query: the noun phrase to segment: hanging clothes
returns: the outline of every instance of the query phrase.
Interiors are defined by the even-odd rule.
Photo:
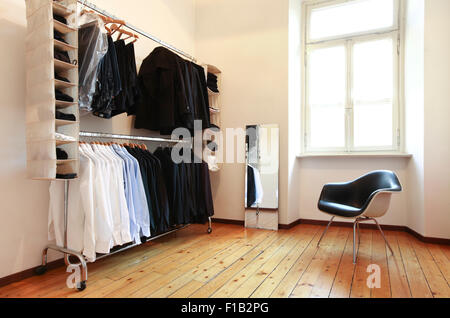
[[[262,184],[259,170],[255,168],[250,165],[247,165],[246,186],[246,206],[249,208],[256,204],[257,205],[262,204],[263,194],[263,188]]]
[[[138,79],[136,64],[134,45],[133,43],[126,44],[124,40],[118,40],[114,42],[111,36],[104,33],[103,26],[103,22],[94,14],[85,13],[81,16],[83,21],[88,21],[80,27],[79,38],[79,58],[80,62],[79,93],[80,108],[91,112],[98,117],[109,118],[126,112],[129,115],[134,114],[141,94]]]
[[[114,99],[112,107],[112,112],[111,116],[115,116],[126,112],[129,114],[133,113],[140,95],[140,91],[138,85],[136,64],[135,60],[134,45],[133,43],[126,45],[124,40],[119,40],[114,43],[116,51],[117,59],[120,75],[122,90]]]
[[[83,143],[79,145],[80,163],[80,172],[78,178],[70,181],[68,199],[68,248],[81,253],[90,261],[94,261],[97,253],[104,254],[111,252],[111,248],[132,242],[139,244],[147,238],[166,232],[179,225],[191,223],[205,223],[214,211],[208,165],[204,162],[199,163],[183,162],[177,164],[172,161],[170,148],[158,148],[154,154],[141,148],[117,145],[89,144]],[[64,182],[55,181],[50,184],[49,228],[49,240],[55,239],[57,245],[64,246],[64,225],[63,221],[64,201]],[[191,150],[192,160],[194,155]]]
[[[142,93],[141,99],[137,106],[136,115],[135,128],[143,128],[151,130],[157,130],[164,134],[170,134],[175,128],[182,127],[186,128],[192,131],[194,127],[194,120],[202,120],[202,129],[210,128],[209,102],[207,92],[206,80],[203,67],[183,59],[176,54],[163,47],[156,47],[143,62],[139,71],[139,80]]]
[[[166,149],[159,147],[153,154],[160,160],[165,180],[168,198],[169,210],[169,222],[173,225],[186,224],[188,220],[185,220],[183,212],[182,187],[181,186],[180,174],[178,164],[176,164],[171,160],[170,153],[170,149],[166,148]]]
[[[78,50],[79,72],[79,107],[88,111],[92,111],[92,105],[93,97],[96,91],[99,72],[98,71],[100,63],[106,54],[108,49],[107,35],[102,32],[102,21],[94,14],[86,14],[82,16],[86,19],[93,20],[80,26],[78,33]]]
[[[97,85],[92,104],[93,114],[99,117],[106,118],[111,118],[114,107],[114,99],[122,90],[122,85],[116,51],[113,39],[110,35],[107,36],[108,44],[108,51],[100,63]]]
[[[148,195],[147,199],[151,204],[152,217],[151,224],[152,233],[162,233],[168,230],[171,225],[169,219],[169,205],[167,196],[167,192],[159,160],[148,151],[138,148],[134,148],[126,147],[130,154],[136,158],[145,169],[141,170],[141,172],[146,178],[148,186]]]
[[[256,199],[256,188],[255,181],[254,172],[253,168],[249,165],[247,165],[247,171],[246,178],[247,176],[246,185],[246,205],[249,209],[255,203]]]
[[[253,167],[252,167],[254,171],[255,185],[255,202],[258,206],[259,205],[262,203],[264,193],[261,179],[260,172],[259,170]]]

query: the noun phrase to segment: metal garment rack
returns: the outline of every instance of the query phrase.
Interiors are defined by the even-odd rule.
[[[77,289],[80,291],[84,290],[86,287],[88,276],[88,271],[86,258],[80,253],[67,248],[67,234],[68,206],[69,180],[64,180],[64,246],[62,247],[52,244],[49,245],[44,248],[42,256],[42,265],[36,268],[35,273],[42,276],[47,270],[47,255],[49,249],[58,251],[64,254],[64,261],[67,266],[71,265],[80,266],[81,268],[81,277],[80,281],[77,285]],[[92,132],[85,132],[81,131],[78,136],[83,137],[129,140],[157,142],[177,143],[190,142],[190,141],[153,137],[115,134]],[[141,244],[134,243],[114,250],[107,254],[102,254],[96,257],[96,260],[103,258],[134,247]],[[166,232],[150,238],[146,240],[146,242],[151,241],[182,229],[190,224],[186,224],[178,227]],[[208,228],[207,232],[209,235],[212,231],[212,223],[210,215],[208,218]],[[79,263],[72,263],[70,260],[70,256],[76,257],[79,261]]]
[[[181,55],[189,59],[194,62],[197,62],[196,58],[185,52],[167,43],[148,33],[128,23],[124,23],[126,27],[143,36]],[[119,20],[123,20],[104,10],[98,7],[94,4],[86,0],[76,0],[81,4],[87,7],[100,14],[113,19]]]
[[[76,286],[79,291],[85,290],[88,276],[87,262],[84,256],[80,253],[67,248],[67,234],[68,204],[69,180],[64,180],[64,246],[62,247],[53,244],[49,245],[43,250],[42,259],[42,265],[36,268],[35,273],[42,276],[47,270],[47,255],[49,249],[58,251],[64,253],[64,259],[66,266],[75,265],[81,267],[81,280]],[[138,136],[112,134],[93,132],[80,132],[79,137],[105,138],[110,139],[133,140],[140,141],[159,142],[176,143],[189,142],[191,141],[169,139],[156,137]],[[181,50],[126,22],[124,26],[141,35],[149,39],[194,62],[196,62],[195,58]],[[89,1],[83,0],[77,0],[77,2],[86,7],[87,7],[100,14],[118,20],[123,20],[98,7]],[[95,259],[100,259],[131,248],[139,244],[131,244],[115,250],[107,254],[100,255]],[[154,237],[149,238],[147,242],[169,234],[188,226],[187,224],[166,232]],[[211,217],[208,217],[208,234],[212,232]],[[78,257],[79,263],[71,263],[70,256]]]

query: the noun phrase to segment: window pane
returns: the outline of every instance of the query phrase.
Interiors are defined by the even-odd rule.
[[[311,148],[333,148],[345,146],[345,118],[346,84],[346,52],[344,46],[336,46],[336,47],[317,49],[311,51],[308,57],[308,103],[310,111],[310,118]]]
[[[373,30],[390,27],[394,25],[394,0],[358,0],[329,6],[312,9],[310,17],[310,28],[309,35],[311,40],[315,40],[342,35],[345,35]]]
[[[311,127],[310,131],[312,135],[310,140],[312,148],[339,148],[345,146],[345,108],[341,106],[336,106],[328,105],[326,106],[316,106],[311,108],[310,123]]]
[[[392,115],[393,111],[392,107],[392,103],[369,103],[367,104],[355,104],[354,109],[354,145],[356,148],[361,147],[392,146],[393,139],[392,136],[393,129],[392,122]]]
[[[309,98],[308,98],[310,105],[340,104],[344,106],[346,98],[346,55],[344,46],[337,46],[335,47],[311,50],[308,59],[308,76]]]
[[[393,43],[392,38],[387,39],[356,43],[353,50],[353,96],[356,103],[363,101],[377,101],[387,99],[392,101],[393,95],[393,88],[394,84],[393,75],[394,71],[393,66]]]

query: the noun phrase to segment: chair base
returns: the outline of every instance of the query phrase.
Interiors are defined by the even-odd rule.
[[[363,216],[361,217],[357,217],[354,222],[353,225],[353,264],[356,264],[357,256],[359,250],[360,240],[360,235],[359,224],[360,222],[369,221],[371,220],[374,221],[378,228],[385,242],[392,254],[393,256],[394,254],[393,249],[392,249],[383,232],[377,220],[374,218]],[[327,231],[329,227],[333,221],[335,217],[336,216],[333,216],[327,225],[319,240],[317,244],[318,248],[320,245],[320,243]],[[358,235],[358,251],[356,248],[356,232]]]

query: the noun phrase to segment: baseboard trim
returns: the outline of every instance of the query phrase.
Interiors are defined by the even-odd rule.
[[[406,232],[412,235],[422,242],[427,243],[446,245],[450,245],[450,239],[432,237],[428,237],[424,236],[410,228],[406,226],[381,224],[380,225],[382,229],[388,231],[401,231]],[[323,226],[327,225],[329,221],[325,220],[303,219],[299,219],[289,224],[279,224],[279,229],[289,229],[300,224],[304,224],[319,225]],[[212,221],[218,223],[240,225],[244,226],[245,225],[244,221],[240,220],[214,218]],[[332,225],[335,226],[348,227],[352,227],[353,223],[351,222],[333,221]],[[373,229],[377,229],[376,224],[366,223],[360,223],[360,228]]]
[[[301,223],[301,219],[299,219],[289,224],[279,224],[279,229],[289,229],[298,225]]]
[[[381,228],[388,231],[401,231],[406,232],[412,235],[422,242],[427,243],[446,245],[450,245],[450,239],[443,238],[429,237],[424,236],[421,234],[406,226],[380,224]],[[324,220],[301,219],[286,226],[290,228],[292,224],[304,224],[323,225],[323,226],[327,225],[329,221]],[[354,226],[352,222],[333,221],[332,226],[350,227]],[[361,228],[373,229],[377,229],[376,224],[364,223],[360,223]]]
[[[11,284],[36,275],[35,271],[38,266],[32,268],[1,278],[0,279],[0,287]],[[61,267],[65,265],[64,260],[63,258],[53,261],[47,263],[47,269],[50,270],[60,267]]]
[[[441,238],[431,237],[426,237],[422,235],[414,230],[408,227],[406,227],[406,232],[412,235],[421,241],[425,243],[437,244],[446,245],[450,245],[450,239]]]
[[[450,239],[430,237],[426,237],[406,226],[390,225],[380,225],[383,230],[402,231],[406,232],[412,235],[422,242],[426,243],[446,245],[450,245]],[[1,278],[0,279],[0,287],[31,277],[35,275],[35,270],[38,266]],[[279,229],[289,229],[297,225],[302,224],[320,225],[322,226],[327,225],[329,221],[323,220],[303,219],[299,219],[289,224],[279,224]],[[237,220],[216,218],[212,218],[211,222],[244,226],[246,223],[242,220]],[[49,270],[64,266],[64,259],[59,259],[48,263],[48,270]],[[331,226],[352,227],[353,223],[350,222],[334,221]],[[376,224],[360,223],[360,228],[377,229]]]
[[[303,224],[322,225],[327,225],[329,221],[325,220],[299,219],[299,223]],[[404,226],[394,225],[386,225],[380,224],[380,225],[383,230],[400,231],[405,231],[407,232],[408,227]],[[332,226],[349,227],[353,227],[353,222],[352,222],[333,221]],[[360,224],[360,228],[371,229],[377,229],[377,225],[370,223],[364,223],[362,222],[358,224]]]
[[[245,221],[243,220],[238,220],[226,219],[216,218],[212,218],[212,222],[225,224],[240,225],[244,226],[245,225]]]

